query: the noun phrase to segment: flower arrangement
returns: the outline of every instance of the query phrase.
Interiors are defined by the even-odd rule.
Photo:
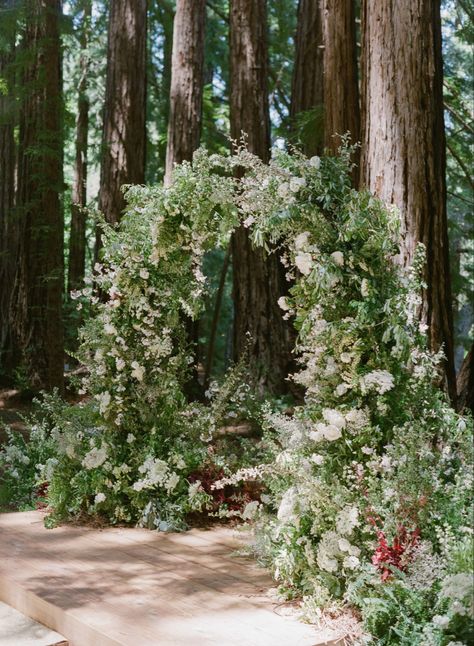
[[[350,188],[350,147],[344,147],[339,157],[307,158],[297,152],[277,152],[268,166],[239,146],[232,157],[197,152],[192,165],[178,166],[171,187],[128,187],[128,211],[119,230],[106,228],[102,262],[96,267],[96,288],[82,291],[94,313],[83,328],[79,356],[88,370],[80,389],[89,399],[71,411],[55,415],[48,432],[55,449],[47,465],[48,496],[54,519],[83,514],[99,514],[110,522],[131,522],[161,530],[182,529],[193,511],[236,515],[255,524],[257,553],[270,565],[284,595],[303,596],[305,607],[340,607],[347,602],[358,608],[375,643],[453,646],[470,637],[473,610],[467,581],[472,565],[467,557],[471,544],[469,499],[472,483],[472,422],[454,413],[437,386],[441,355],[427,351],[426,330],[418,319],[424,250],[421,245],[412,267],[405,271],[395,263],[399,236],[398,215],[367,192]],[[235,372],[208,405],[187,401],[184,390],[192,355],[185,333],[185,318],[198,315],[206,280],[202,268],[205,252],[224,244],[239,223],[248,228],[254,244],[279,250],[291,285],[288,295],[279,299],[282,316],[293,321],[299,336],[295,350],[300,368],[292,378],[305,391],[304,401],[288,415],[269,403],[257,408],[263,434],[259,448],[237,462],[215,451],[215,432],[236,389]],[[3,465],[14,465],[8,447],[0,457]],[[233,399],[244,409],[247,396]],[[237,167],[246,173],[238,180],[234,172]]]

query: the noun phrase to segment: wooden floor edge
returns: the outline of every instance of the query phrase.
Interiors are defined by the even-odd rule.
[[[9,605],[28,617],[44,625],[48,628],[57,632],[67,640],[70,646],[127,646],[123,643],[107,636],[76,618],[67,611],[60,608],[42,598],[29,590],[25,589],[21,584],[7,576],[0,574],[0,600]]]

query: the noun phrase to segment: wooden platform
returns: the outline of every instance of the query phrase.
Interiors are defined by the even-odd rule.
[[[43,514],[37,511],[0,514],[0,599],[65,636],[71,646],[310,646],[336,643],[312,627],[299,622],[271,600],[268,590],[273,584],[269,576],[251,560],[231,554],[240,544],[235,531],[228,528],[216,528],[177,534],[165,534],[138,529],[108,528],[104,530],[71,526],[48,530],[43,527]]]

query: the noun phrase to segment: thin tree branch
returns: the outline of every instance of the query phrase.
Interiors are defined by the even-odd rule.
[[[471,186],[474,191],[474,182],[469,170],[461,158],[455,150],[450,146],[449,142],[446,143],[447,148],[451,154],[463,171],[467,180]]]
[[[230,22],[229,20],[229,16],[223,12],[217,7],[216,7],[214,3],[209,0],[207,0],[206,4],[212,11],[226,23],[228,24]]]
[[[453,116],[458,123],[462,125],[464,129],[472,134],[474,134],[474,130],[473,126],[466,122],[456,110],[455,110],[445,102],[444,101],[444,106],[447,111]]]

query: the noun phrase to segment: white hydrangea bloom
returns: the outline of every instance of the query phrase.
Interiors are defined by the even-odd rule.
[[[339,429],[344,429],[346,425],[346,420],[343,414],[335,409],[331,409],[327,408],[323,409],[322,413],[325,420],[328,424],[335,426]]]
[[[284,311],[288,311],[290,308],[284,296],[283,296],[279,298],[277,302],[281,310],[282,309]]]
[[[308,230],[297,235],[294,241],[294,244],[295,250],[299,251],[302,250],[307,247],[309,240],[310,232],[309,234]]]
[[[321,164],[321,160],[320,157],[316,156],[314,156],[310,158],[308,162],[310,166],[314,168],[319,169]]]
[[[296,507],[298,500],[298,493],[297,488],[293,486],[287,490],[284,494],[279,506],[277,514],[277,519],[284,523],[291,522],[297,517]]]
[[[300,189],[306,185],[306,181],[304,178],[298,177],[292,177],[290,180],[289,187],[290,191],[294,193],[297,193]]]
[[[339,251],[334,251],[336,252],[331,253],[331,258],[336,265],[339,266],[343,266],[344,264],[344,257],[343,253]]]
[[[101,466],[105,461],[107,457],[107,450],[105,446],[99,447],[101,448],[94,447],[85,455],[82,461],[82,466],[89,470]]]
[[[99,404],[99,413],[103,415],[104,414],[105,414],[111,402],[111,396],[109,392],[107,391],[103,391],[105,392],[99,393],[94,397],[98,400]]]
[[[312,257],[310,253],[303,252],[299,252],[295,258],[295,264],[299,271],[304,275],[309,275],[311,272],[313,264]]]
[[[141,268],[139,273],[140,277],[144,280],[147,280],[149,277],[149,271],[145,268]]]
[[[137,361],[133,361],[131,364],[132,369],[133,369],[131,373],[132,377],[136,378],[139,382],[143,382],[145,372],[145,368],[138,363]]]
[[[94,504],[98,504],[104,502],[106,499],[106,495],[103,493],[97,493],[95,496],[94,500]]]

